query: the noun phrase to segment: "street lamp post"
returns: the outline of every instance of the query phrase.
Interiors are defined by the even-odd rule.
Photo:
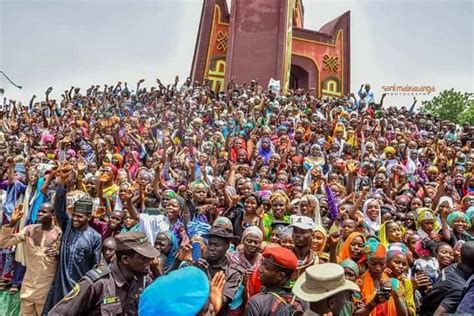
[[[12,85],[19,89],[22,89],[22,86],[20,85],[18,85],[11,80],[4,72],[0,70],[0,74],[4,76]],[[10,110],[7,108],[9,108],[7,104],[5,99],[3,99],[3,103],[1,105],[2,110],[5,110],[4,107],[7,107],[6,111]],[[0,88],[0,99],[3,98],[4,92],[4,90],[1,86]]]
[[[22,86],[15,84],[4,72],[0,70],[0,74],[1,74],[14,86],[19,89],[22,89]],[[0,90],[2,90],[3,92],[3,90],[0,86]]]

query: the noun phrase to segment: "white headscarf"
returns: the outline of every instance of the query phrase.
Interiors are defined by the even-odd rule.
[[[300,203],[304,198],[309,203],[313,203],[315,204],[313,216],[313,219],[316,226],[322,226],[322,222],[321,218],[319,202],[317,198],[314,195],[308,194],[306,195],[305,195],[301,198]]]
[[[380,230],[381,220],[381,209],[379,201],[376,199],[373,198],[366,200],[363,206],[364,220],[366,225],[368,226],[370,235],[376,235],[376,233]],[[368,205],[374,201],[378,203],[377,204],[379,209],[378,215],[376,221],[372,221],[369,217],[367,213]]]
[[[312,178],[312,174],[311,173],[313,169],[318,169],[321,174],[323,174],[322,168],[321,167],[313,164],[307,172],[304,179],[303,186],[303,191],[304,193],[306,189],[311,189]]]

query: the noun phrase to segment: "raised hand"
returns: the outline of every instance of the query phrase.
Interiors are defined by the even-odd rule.
[[[355,161],[350,161],[347,166],[348,168],[348,170],[350,174],[354,174],[357,173],[358,165],[359,164]]]
[[[83,161],[79,161],[77,164],[77,166],[76,166],[78,171],[81,172],[83,172],[85,170],[86,166],[84,162]]]
[[[131,189],[129,189],[125,191],[124,197],[125,201],[131,201],[134,195],[134,194]]]
[[[13,157],[8,157],[6,161],[9,166],[13,166],[15,163]]]
[[[340,233],[333,233],[335,234],[331,234],[329,238],[329,244],[332,246],[336,246],[339,241],[341,240],[342,236]]]
[[[220,310],[222,307],[223,288],[225,284],[225,275],[223,271],[218,271],[214,276],[211,281],[210,302],[213,305],[214,311],[217,314]]]
[[[10,226],[15,226],[21,219],[24,213],[23,210],[23,204],[20,204],[16,206],[11,216],[11,219]]]

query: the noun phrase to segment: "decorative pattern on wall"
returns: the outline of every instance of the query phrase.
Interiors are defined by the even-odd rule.
[[[327,70],[334,72],[338,72],[339,68],[339,57],[337,56],[331,56],[326,54],[326,55],[323,56],[323,67],[326,71]]]
[[[216,48],[221,51],[226,52],[228,47],[228,37],[227,33],[222,33],[224,32],[219,31],[216,38]]]

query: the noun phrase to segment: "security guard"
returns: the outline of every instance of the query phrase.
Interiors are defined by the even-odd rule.
[[[109,266],[101,267],[88,271],[84,277],[76,284],[72,291],[65,296],[59,303],[55,305],[48,315],[137,315],[139,296],[144,288],[144,279],[150,268],[150,261],[160,254],[149,242],[145,234],[136,232],[130,232],[117,235],[114,237],[116,242],[116,260]]]

